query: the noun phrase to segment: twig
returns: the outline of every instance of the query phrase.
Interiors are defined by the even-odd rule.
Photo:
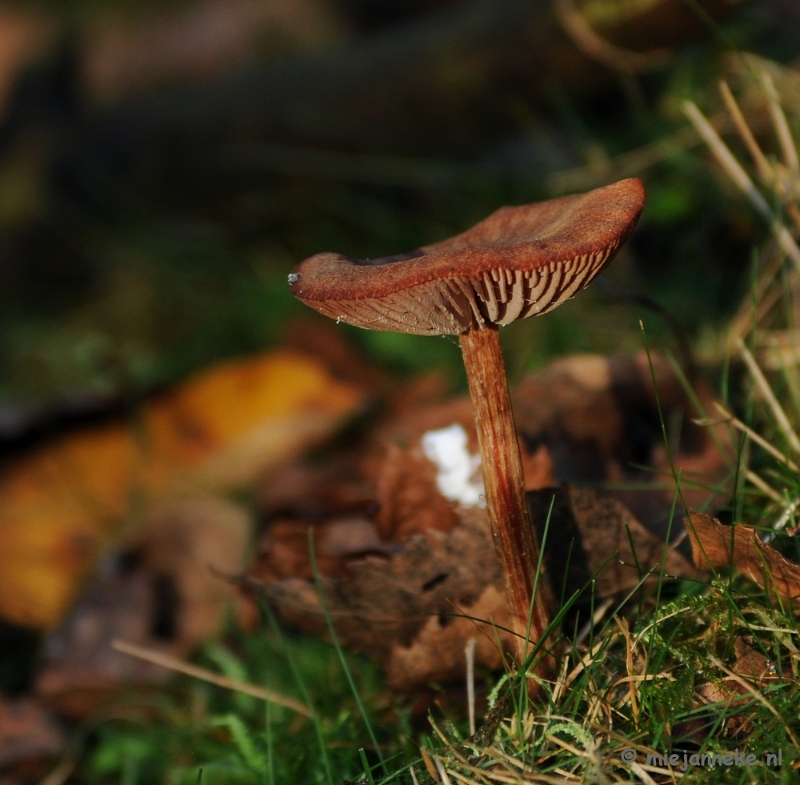
[[[629,764],[632,772],[637,775],[644,785],[657,785],[656,781],[651,777],[647,773],[642,766],[635,761],[634,761]]]
[[[779,531],[784,528],[795,513],[800,503],[800,499],[796,499],[786,506],[786,507],[778,519],[773,526],[774,531]]]
[[[301,702],[255,685],[221,676],[209,670],[192,665],[170,655],[120,640],[114,640],[111,645],[115,650],[160,666],[227,689],[249,695],[290,709],[309,718],[314,717],[312,710]]]
[[[470,737],[476,733],[475,710],[475,694],[474,671],[474,660],[476,640],[473,636],[468,641],[465,650],[466,659],[468,711]]]
[[[683,105],[685,113],[728,175],[756,209],[768,223],[782,250],[800,270],[800,249],[785,225],[775,216],[764,198],[754,185],[749,176],[741,166],[712,126],[693,101],[685,101]]]
[[[796,452],[800,454],[800,440],[791,425],[784,411],[754,358],[741,339],[738,339],[738,345],[749,371],[761,393],[767,402],[777,423],[790,445]]]
[[[440,758],[434,755],[433,758],[439,774],[443,785],[453,785],[442,762]]]
[[[751,470],[747,470],[746,475],[746,479],[774,501],[779,502],[783,502],[783,498],[757,474]]]
[[[785,164],[794,175],[800,174],[800,163],[797,152],[788,123],[780,102],[780,97],[769,74],[764,70],[761,75],[762,82],[768,101],[770,113],[782,151]]]
[[[614,617],[616,622],[621,631],[626,643],[626,669],[629,679],[629,692],[631,708],[634,723],[634,727],[638,729],[639,725],[639,720],[638,697],[635,677],[639,676],[635,670],[633,660],[633,643],[628,624],[626,620],[622,620],[618,617]]]
[[[783,256],[779,253],[772,253],[755,283],[751,296],[744,300],[732,321],[730,329],[730,338],[731,342],[736,338],[742,338],[758,326],[763,319],[768,315],[772,308],[780,299],[783,294],[779,287],[773,287],[770,291],[770,286],[775,280],[783,263]]]
[[[735,99],[727,83],[723,79],[720,83],[720,91],[734,123],[734,126],[751,155],[762,179],[767,185],[772,186],[775,181],[775,171],[760,148]]]
[[[575,6],[574,0],[555,0],[553,8],[558,19],[567,34],[580,51],[589,57],[605,65],[612,70],[628,74],[635,74],[665,67],[671,59],[671,52],[666,49],[656,49],[650,52],[641,53],[618,47],[597,33],[588,23]]]
[[[794,471],[800,473],[800,467],[796,464],[784,454],[778,450],[757,433],[744,423],[730,413],[716,401],[714,404],[717,409],[726,419],[731,425],[739,430],[778,460]]]
[[[424,747],[420,747],[420,755],[427,770],[433,781],[439,781],[437,770],[430,755]]]

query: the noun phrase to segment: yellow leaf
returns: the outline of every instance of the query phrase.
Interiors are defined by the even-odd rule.
[[[125,519],[139,519],[155,500],[226,491],[253,482],[260,474],[333,432],[363,402],[360,390],[332,378],[318,362],[287,352],[275,352],[214,367],[150,402],[132,422],[92,428],[63,438],[23,458],[5,471],[0,482],[0,618],[33,628],[50,628],[59,622],[96,559]]]

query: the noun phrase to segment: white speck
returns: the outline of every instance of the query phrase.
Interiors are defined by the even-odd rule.
[[[456,423],[445,428],[429,431],[422,435],[421,443],[424,453],[437,467],[437,487],[444,497],[465,507],[485,507],[484,486],[480,471],[481,460],[479,455],[474,455],[469,452],[467,434],[462,425]]]
[[[299,279],[300,275],[296,273],[290,273],[288,276],[288,283],[291,285],[295,284]]]

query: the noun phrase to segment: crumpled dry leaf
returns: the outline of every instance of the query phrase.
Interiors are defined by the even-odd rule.
[[[508,622],[504,599],[495,587],[502,582],[484,511],[475,508],[459,510],[459,524],[447,533],[435,530],[412,536],[393,553],[380,557],[373,555],[350,562],[345,578],[320,577],[327,608],[342,645],[382,658],[386,664],[389,685],[405,690],[428,679],[452,676],[453,651],[458,650],[456,668],[463,668],[463,645],[470,636],[479,639],[475,660],[496,668],[501,662],[494,635],[511,647],[510,634],[492,626],[504,627]],[[265,595],[285,620],[316,634],[326,629],[324,614],[314,582],[295,578],[261,581],[257,570],[250,576],[258,582]],[[437,640],[440,635],[457,640],[451,645]],[[451,618],[459,614],[476,617],[474,621]]]
[[[52,628],[64,615],[80,583],[125,516],[162,499],[185,498],[222,491],[253,482],[265,469],[301,452],[339,427],[365,400],[359,387],[334,380],[319,363],[288,352],[276,352],[262,356],[223,364],[204,372],[148,403],[135,423],[104,425],[68,436],[23,458],[5,469],[0,485],[0,617],[17,624],[37,628]]]
[[[513,648],[513,638],[505,629],[508,619],[501,578],[485,510],[475,507],[454,507],[457,524],[447,532],[435,529],[410,535],[399,545],[378,540],[376,528],[363,541],[373,543],[369,556],[356,551],[338,557],[332,574],[321,568],[320,585],[339,640],[345,646],[383,659],[390,687],[406,692],[433,680],[451,679],[464,672],[464,646],[470,637],[477,638],[476,663],[494,669],[502,663],[498,640],[503,648]],[[660,567],[664,545],[637,522],[619,501],[603,498],[589,489],[544,489],[529,495],[535,522],[541,531],[555,495],[545,556],[545,570],[559,592],[564,583],[567,596],[585,587],[594,576],[597,599],[629,591],[649,569]],[[312,633],[325,633],[326,621],[315,583],[310,578],[306,524],[305,558],[295,576],[275,577],[274,541],[268,538],[247,582],[256,584],[284,619]],[[330,561],[324,523],[314,527],[315,551],[319,568]],[[666,560],[666,574],[689,575],[695,571],[679,554],[669,551]],[[300,523],[292,547],[301,554]],[[565,554],[572,554],[568,570],[564,564]]]
[[[110,642],[117,637],[182,658],[217,631],[227,607],[235,600],[229,585],[216,574],[234,574],[242,570],[251,525],[247,513],[232,502],[211,498],[166,503],[153,513],[144,530],[128,543],[124,551],[106,556],[100,575],[77,604],[63,627],[47,639],[45,666],[37,677],[36,692],[66,715],[84,717],[102,700],[117,693],[121,686],[143,686],[163,681],[169,675],[168,671],[111,650]]]
[[[764,653],[755,649],[741,636],[735,636],[734,641],[734,647],[735,661],[732,667],[733,672],[748,681],[762,686],[767,683],[779,680],[775,667]]]
[[[702,506],[714,495],[705,488],[713,488],[728,476],[730,437],[724,424],[708,429],[692,422],[692,418],[706,415],[714,396],[703,380],[692,380],[693,392],[706,412],[697,411],[685,392],[677,373],[668,361],[656,353],[621,356],[576,355],[558,359],[539,372],[524,379],[511,394],[518,431],[532,448],[545,443],[552,458],[555,481],[573,484],[635,482],[645,485],[673,476],[663,441],[661,425],[653,384],[654,376],[664,421],[671,435],[677,422],[680,426],[679,444],[671,444],[674,468],[681,473],[683,496],[689,506]],[[661,537],[665,534],[674,492],[670,490],[613,490],[614,495],[626,504],[633,514]]]
[[[410,449],[402,449],[395,445],[389,445],[383,466],[377,482],[376,493],[378,507],[375,522],[380,538],[387,542],[404,542],[410,535],[432,531],[450,532],[458,519],[454,505],[439,492],[436,483],[437,469],[417,442]]]
[[[554,584],[560,587],[565,573],[567,593],[587,586],[590,580],[594,581],[597,600],[627,593],[646,580],[659,578],[663,560],[664,575],[668,577],[693,575],[695,571],[686,559],[675,550],[669,549],[664,557],[664,542],[648,531],[620,501],[592,489],[561,488],[542,490],[528,495],[535,525],[542,541],[547,527],[545,550],[548,571]]]
[[[6,772],[10,769],[18,770],[24,767],[26,774],[25,780],[29,782],[32,776],[40,777],[46,772],[39,769],[43,766],[48,766],[53,759],[62,752],[67,739],[65,731],[56,720],[52,713],[34,698],[27,697],[10,700],[0,698],[0,771]]]
[[[500,658],[492,626],[462,619],[441,623],[456,611],[500,623],[506,612],[485,513],[444,492],[440,483],[443,468],[435,466],[423,445],[423,437],[459,425],[465,435],[465,461],[478,453],[470,399],[461,398],[443,403],[390,406],[391,417],[378,424],[378,438],[385,446],[380,460],[370,444],[361,444],[361,457],[349,451],[344,473],[305,469],[314,516],[298,482],[294,491],[269,487],[262,495],[268,524],[251,577],[264,584],[266,594],[285,618],[315,633],[325,630],[308,552],[308,529],[313,527],[316,558],[328,604],[344,644],[384,659],[392,686],[408,690],[428,680],[449,678],[463,670],[463,647],[468,637],[481,639],[476,661],[495,668]],[[540,535],[555,494],[544,562],[556,596],[560,596],[566,579],[566,596],[594,581],[596,600],[629,591],[663,562],[663,528],[657,518],[671,509],[671,494],[659,488],[643,493],[550,488],[562,480],[585,482],[654,479],[631,463],[666,468],[661,429],[647,356],[629,357],[578,356],[560,360],[522,382],[513,395],[528,490],[529,500]],[[680,445],[673,445],[676,466],[717,483],[728,466],[707,431],[688,422],[694,412],[671,365],[654,355],[653,366],[662,408],[670,423],[680,416],[684,425]],[[680,554],[669,550],[664,565],[666,575],[695,575],[695,570]],[[648,516],[643,526],[628,500]],[[462,561],[470,567],[470,583],[461,577]],[[710,394],[700,385],[699,398],[706,400]],[[293,476],[302,478],[304,470],[296,465]]]
[[[762,588],[772,597],[794,602],[800,598],[800,566],[789,561],[776,550],[760,540],[756,530],[742,525],[726,526],[710,516],[692,512],[688,528],[694,563],[701,570],[714,570],[732,567]]]

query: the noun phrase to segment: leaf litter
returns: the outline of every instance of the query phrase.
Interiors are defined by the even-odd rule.
[[[432,682],[463,678],[465,644],[474,639],[474,666],[497,671],[513,646],[497,562],[482,501],[477,446],[469,400],[443,398],[432,379],[394,391],[375,375],[371,391],[362,368],[358,385],[346,379],[346,360],[335,383],[359,392],[350,401],[383,401],[357,428],[339,436],[343,416],[330,419],[325,448],[309,454],[301,441],[265,470],[240,461],[237,477],[262,475],[256,498],[265,523],[254,561],[245,569],[242,559],[250,523],[244,510],[218,493],[238,483],[227,475],[206,493],[182,491],[148,506],[147,516],[102,558],[99,576],[48,643],[45,663],[37,678],[37,692],[44,704],[76,718],[95,712],[124,685],[157,686],[166,676],[162,669],[111,650],[108,642],[117,637],[175,657],[185,657],[213,633],[230,594],[218,575],[243,574],[239,609],[245,622],[254,614],[247,600],[254,592],[267,598],[286,621],[315,634],[326,635],[326,623],[309,556],[309,530],[313,538],[319,582],[331,620],[341,645],[383,661],[389,687],[408,694]],[[559,360],[521,382],[513,394],[529,501],[541,537],[547,529],[544,571],[546,590],[555,611],[561,598],[576,595],[572,608],[586,619],[592,605],[619,598],[661,577],[693,577],[698,571],[676,548],[664,548],[664,532],[673,497],[658,474],[666,470],[657,407],[646,357],[573,356]],[[700,414],[670,363],[654,355],[653,366],[665,417],[681,424],[672,459],[694,483],[685,492],[712,504],[728,475],[728,440],[691,423]],[[697,383],[694,390],[704,409],[713,396]],[[214,450],[203,455],[207,466],[215,463]],[[208,530],[207,546],[196,534]]]
[[[283,350],[220,364],[145,402],[140,411],[127,422],[108,422],[71,432],[4,462],[0,480],[0,623],[46,634],[34,670],[31,696],[0,703],[0,770],[47,773],[48,761],[64,751],[67,736],[56,714],[75,720],[98,715],[118,701],[122,690],[133,687],[143,696],[162,685],[171,673],[160,666],[115,650],[110,646],[117,637],[173,660],[186,658],[217,633],[232,605],[246,625],[255,612],[218,574],[238,574],[244,569],[254,521],[250,510],[230,495],[252,487],[265,470],[285,464],[335,432],[366,405],[365,389],[358,383],[340,380],[319,361],[297,350]]]
[[[497,670],[511,644],[501,580],[480,492],[476,438],[468,398],[395,409],[369,434],[360,459],[351,451],[340,487],[361,488],[362,507],[341,501],[354,499],[353,493],[327,489],[328,507],[316,506],[314,516],[306,515],[308,495],[321,500],[320,490],[297,483],[297,498],[267,489],[261,497],[267,523],[245,584],[258,587],[285,620],[313,633],[325,634],[326,619],[313,579],[308,540],[311,531],[324,601],[339,640],[344,646],[382,659],[390,687],[409,692],[431,682],[463,677],[465,646],[470,639],[476,639],[475,664]],[[513,395],[529,502],[541,538],[547,528],[544,569],[546,590],[556,611],[556,598],[576,596],[575,609],[619,597],[661,576],[694,577],[698,572],[678,550],[664,547],[664,532],[673,497],[656,475],[665,468],[656,402],[646,356],[625,357],[580,356],[564,358],[522,381]],[[728,475],[728,459],[708,431],[690,422],[697,414],[671,364],[656,355],[654,362],[661,403],[668,416],[684,425],[673,459],[695,483],[687,493],[706,502]],[[579,488],[578,484],[607,485],[612,482],[642,485],[639,490]],[[332,478],[334,471],[309,466],[309,476]],[[644,510],[643,524],[630,508]],[[338,452],[332,451],[329,460],[336,465]]]

